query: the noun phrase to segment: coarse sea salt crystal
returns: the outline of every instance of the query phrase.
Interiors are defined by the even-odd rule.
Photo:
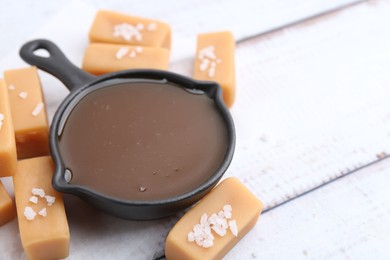
[[[230,219],[232,216],[232,209],[231,205],[224,205],[223,209],[225,217],[228,219]]]
[[[9,90],[14,90],[15,88],[15,86],[11,84],[11,85],[8,86]]]
[[[228,204],[223,206],[223,211],[226,212],[231,212],[232,210],[232,206]]]
[[[213,76],[214,78],[215,72],[215,67],[211,67],[209,71],[208,76],[212,78]]]
[[[222,227],[224,226],[218,225],[214,225],[212,228],[215,232],[216,233],[220,236],[222,237],[226,235],[226,228]]]
[[[34,109],[32,113],[33,116],[38,116],[39,114],[42,110],[44,106],[45,105],[41,102],[39,103],[38,103],[36,107]]]
[[[19,95],[20,98],[25,99],[27,98],[28,94],[27,92],[20,92]]]
[[[201,225],[205,225],[207,221],[208,217],[206,213],[204,213],[201,217],[200,221]]]
[[[230,220],[228,223],[227,219],[231,218],[232,212],[232,206],[228,204],[223,206],[223,209],[217,213],[213,213],[209,218],[205,212],[200,219],[200,223],[194,225],[194,229],[187,234],[187,239],[190,243],[195,241],[197,245],[206,248],[212,247],[214,244],[214,240],[215,238],[211,231],[213,231],[222,238],[227,234],[228,228],[229,228],[233,235],[236,236],[238,235],[238,229],[236,224],[236,220]]]
[[[47,213],[46,208],[41,209],[38,213],[40,215],[44,217],[48,216],[47,215]]]
[[[46,195],[45,198],[47,202],[48,207],[49,206],[52,206],[54,203],[56,198],[52,196]]]
[[[141,53],[143,49],[141,46],[136,46],[135,49],[137,53]]]
[[[116,58],[119,59],[123,58],[128,52],[129,51],[129,47],[121,47],[121,49],[120,47],[116,53]]]
[[[36,215],[35,211],[30,207],[25,207],[24,211],[24,215],[26,218],[26,219],[30,221],[34,219]]]
[[[207,59],[203,59],[201,62],[200,67],[200,71],[204,71],[207,70],[207,69],[209,65],[209,60]]]
[[[209,225],[205,225],[203,230],[204,238],[207,239],[211,239],[212,234],[211,233],[211,227]]]
[[[37,204],[38,200],[38,197],[34,196],[31,196],[29,199],[29,201],[35,204]]]
[[[230,220],[229,222],[229,226],[232,233],[236,238],[238,235],[238,228],[236,222],[236,220]]]
[[[203,241],[203,245],[201,245],[205,248],[209,248],[213,246],[213,244],[214,244],[212,239],[206,239]]]
[[[192,231],[188,233],[188,241],[190,242],[194,242],[195,241],[195,237],[194,232],[192,232]]]
[[[147,27],[148,32],[149,31],[153,31],[157,29],[157,24],[155,22],[151,22]]]
[[[216,224],[216,218],[218,218],[217,214],[213,213],[208,220],[210,224],[214,224],[212,225]]]
[[[128,55],[132,58],[136,57],[136,52],[135,51],[131,51],[130,55]]]
[[[143,30],[144,29],[144,25],[142,23],[138,23],[136,26],[137,29],[139,30]]]
[[[33,195],[37,195],[41,197],[41,198],[45,197],[45,193],[43,189],[39,188],[32,188],[32,193]]]
[[[142,39],[142,36],[137,27],[127,23],[122,23],[114,26],[114,31],[113,33],[114,37],[121,37],[125,40],[127,41],[131,41],[131,40],[134,36],[138,41]]]
[[[3,124],[4,116],[5,118],[4,114],[0,113],[0,131],[1,129]]]
[[[198,54],[198,58],[201,59],[207,58],[211,59],[215,59],[216,57],[215,52],[214,54],[215,47],[213,45],[209,45],[211,46],[208,46],[200,50],[199,50]]]

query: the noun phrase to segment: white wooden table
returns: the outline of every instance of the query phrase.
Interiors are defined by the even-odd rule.
[[[225,176],[237,176],[263,200],[266,208],[255,228],[227,255],[225,259],[390,259],[390,161],[390,151],[390,0],[368,1],[353,5],[351,0],[311,1],[286,0],[282,1],[205,1],[182,1],[166,0],[164,6],[157,5],[155,1],[73,1],[15,1],[5,0],[0,11],[0,71],[25,66],[17,54],[17,50],[26,40],[36,37],[45,37],[57,42],[73,62],[79,66],[87,43],[86,35],[95,10],[105,8],[162,20],[171,24],[173,29],[173,48],[170,70],[190,76],[196,33],[230,28],[236,36],[237,100],[231,111],[237,128],[237,149],[231,166]],[[69,259],[152,259],[162,255],[165,236],[180,215],[156,221],[141,222],[125,221],[100,213],[77,198],[65,196],[66,206],[71,232],[71,251]],[[0,228],[0,259],[25,259],[18,235],[17,224],[15,220]],[[59,103],[68,93],[57,80],[41,72],[49,116],[51,117]],[[2,180],[12,194],[12,181],[7,178]],[[313,16],[341,7],[345,8],[317,17]]]

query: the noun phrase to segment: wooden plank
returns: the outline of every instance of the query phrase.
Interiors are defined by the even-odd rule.
[[[365,0],[329,0],[325,1],[319,0],[304,1],[298,0],[267,1],[249,0],[242,2],[235,0],[214,1],[202,0],[183,1],[165,0],[163,5],[151,0],[130,2],[124,0],[120,1],[83,1],[91,4],[96,9],[109,9],[140,16],[150,17],[170,23],[174,33],[173,60],[179,59],[185,56],[191,56],[195,47],[196,33],[228,29],[233,31],[238,40],[246,37],[294,22],[301,19],[356,2],[361,2]],[[43,25],[47,24],[48,19],[66,6],[69,1],[50,1],[20,2],[9,1],[6,8],[0,9],[0,16],[4,24],[0,38],[0,57],[4,56],[16,46],[24,41],[35,31]],[[78,17],[79,10],[88,9],[88,7],[79,1],[73,1],[75,12],[72,16],[72,20],[81,21],[75,31],[90,25],[89,11],[85,17]],[[71,27],[74,21],[60,25],[61,32],[67,24]],[[25,23],[25,17],[35,17]],[[174,46],[187,46],[178,48]]]
[[[390,191],[387,186],[390,178],[390,158],[375,165],[339,180],[322,188],[263,214],[255,228],[227,255],[226,260],[231,259],[389,259],[390,249],[388,245],[390,241]]]
[[[264,200],[266,208],[272,207],[326,182],[372,162],[390,153],[390,105],[387,99],[390,95],[390,75],[388,71],[390,65],[390,33],[384,24],[390,24],[390,3],[386,1],[379,1],[375,4],[364,4],[239,44],[236,52],[237,72],[237,99],[232,111],[237,131],[237,144],[235,156],[227,174],[239,177]],[[192,61],[186,60],[173,64],[172,70],[185,74],[190,74]]]

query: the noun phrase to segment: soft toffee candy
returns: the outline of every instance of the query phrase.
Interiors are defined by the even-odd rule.
[[[263,207],[261,201],[251,192],[236,178],[231,177],[225,180],[207,195],[194,207],[179,220],[169,233],[166,241],[165,250],[165,254],[168,260],[177,259],[220,259],[242,238],[243,238],[256,223]]]
[[[170,52],[168,49],[157,47],[152,47],[136,46],[112,44],[92,43],[87,49],[84,56],[82,68],[87,71],[93,74],[98,75],[106,73],[129,69],[142,68],[147,68],[160,69],[164,70],[168,69]]]
[[[53,189],[51,182],[54,169],[54,166],[51,158],[47,156],[23,160],[18,162],[17,169],[14,178],[15,199],[16,203],[19,228],[22,245],[29,260],[40,259],[59,259],[67,257],[69,253],[69,229],[63,202],[61,194]]]
[[[17,162],[16,148],[14,130],[12,119],[10,104],[5,82],[0,78],[0,177],[11,176],[13,175],[16,169],[16,160]]]
[[[49,154],[48,122],[46,112],[44,106],[44,101],[41,86],[36,67],[30,67],[26,68],[10,70],[4,72],[4,76],[8,86],[8,90],[15,133],[17,152],[18,159],[22,159],[47,155]]]
[[[1,226],[10,221],[16,216],[16,211],[11,198],[8,194],[0,180],[0,226]]]
[[[102,10],[97,12],[93,23],[89,33],[90,42],[99,42],[110,43],[125,44],[149,46],[160,47],[170,49],[171,43],[171,29],[168,24],[154,20],[133,16],[126,15],[109,11]]]
[[[194,65],[193,78],[200,80],[209,80],[218,82],[221,86],[223,91],[223,98],[226,104],[229,108],[233,105],[235,97],[235,61],[234,57],[235,47],[235,42],[232,33],[228,31],[220,32],[199,34],[197,38],[197,47]]]

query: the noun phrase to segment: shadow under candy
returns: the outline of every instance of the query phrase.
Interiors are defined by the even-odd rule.
[[[69,259],[91,258],[96,259],[153,259],[164,254],[164,249],[165,239],[169,231],[177,221],[184,213],[183,211],[173,216],[156,220],[140,221],[134,221],[121,219],[100,211],[96,209],[79,198],[75,196],[64,194],[64,202],[68,219],[71,237],[70,244],[70,255]]]

